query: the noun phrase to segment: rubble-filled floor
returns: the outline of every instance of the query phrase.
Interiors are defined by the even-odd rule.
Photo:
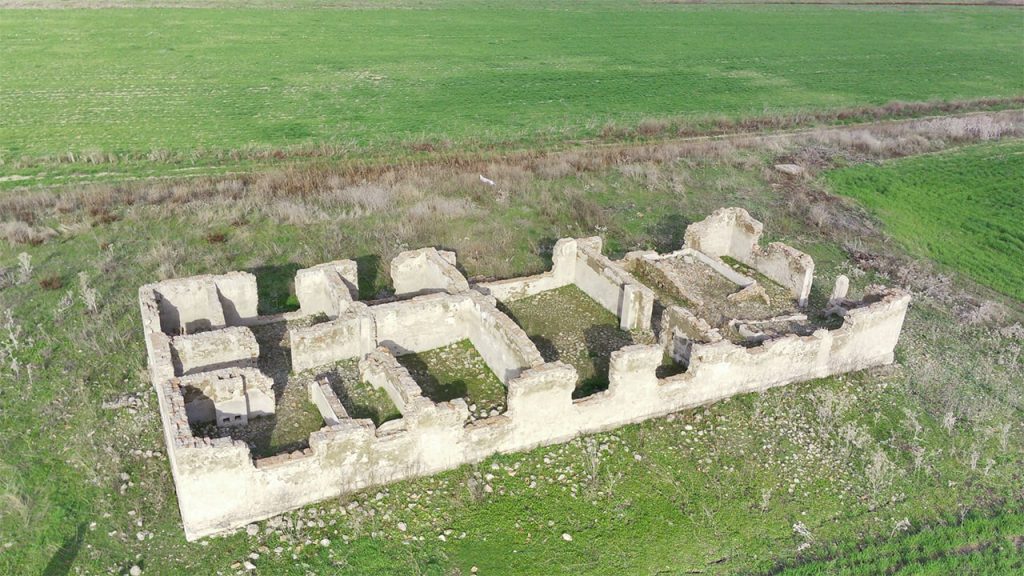
[[[469,341],[463,340],[453,344],[414,354],[408,354],[398,357],[398,361],[406,368],[422,390],[424,396],[436,402],[448,401],[457,398],[464,398],[469,406],[472,418],[480,418],[504,413],[506,406],[506,388]]]
[[[654,290],[662,304],[683,306],[719,330],[721,335],[739,344],[757,343],[762,337],[751,335],[762,331],[764,338],[788,333],[810,334],[816,326],[798,310],[796,302],[789,290],[743,264],[727,258],[722,259],[739,273],[756,280],[761,290],[741,296],[742,288],[696,258],[688,255],[680,255],[652,262],[640,260],[633,264],[632,271],[643,282]]]
[[[619,329],[619,319],[573,284],[503,304],[508,313],[524,330],[537,347],[546,361],[560,360],[575,367],[580,377],[573,398],[580,398],[608,388],[608,368],[611,353],[625,346],[638,343],[653,343],[653,335],[636,332],[627,332]]]

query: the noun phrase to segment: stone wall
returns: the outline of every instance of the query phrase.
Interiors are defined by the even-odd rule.
[[[356,302],[349,311],[332,321],[290,329],[293,371],[300,371],[346,359],[361,357],[381,345],[396,355],[425,351],[469,339],[487,364],[502,381],[506,382],[523,370],[542,362],[540,355],[521,328],[496,308],[494,299],[472,290],[458,294],[435,293],[369,307]]]
[[[163,281],[157,285],[150,285],[142,288],[154,291],[154,299],[158,306],[161,329],[165,334],[172,335],[184,334],[241,324],[257,316],[257,293],[255,276],[244,272],[232,272],[220,276],[206,275],[184,279]]]

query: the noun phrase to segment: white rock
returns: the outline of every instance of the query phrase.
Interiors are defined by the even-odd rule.
[[[803,174],[805,170],[803,167],[795,164],[778,164],[774,166],[775,170],[785,174],[795,176]]]
[[[142,569],[137,565],[132,565],[129,571],[130,576],[140,576],[142,573]]]
[[[563,533],[562,536],[562,538],[563,540],[568,542],[573,540],[572,536],[571,535],[567,533]]]
[[[319,542],[320,546],[325,547],[326,547],[330,546],[331,542],[329,539],[325,538]]]
[[[243,566],[247,571],[251,571],[256,569],[256,566],[252,563],[248,561],[243,562]]]
[[[250,524],[246,526],[246,533],[250,536],[254,536],[259,533],[259,529],[258,525],[254,524]]]
[[[405,532],[407,529],[407,524],[404,522],[398,522],[397,527],[401,532]]]

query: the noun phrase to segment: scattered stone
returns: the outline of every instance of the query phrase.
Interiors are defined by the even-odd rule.
[[[570,542],[573,540],[572,536],[568,533],[563,533],[561,538],[565,541]]]
[[[107,410],[114,410],[137,406],[141,404],[140,398],[135,394],[125,394],[114,399],[102,402],[101,407]]]
[[[770,298],[764,287],[759,282],[755,282],[738,291],[728,295],[726,298],[729,302],[738,302],[759,301],[763,302],[766,306],[770,306],[771,302]]]
[[[250,536],[256,536],[259,532],[259,528],[257,524],[250,524],[246,526],[246,533]]]
[[[330,546],[331,542],[329,539],[325,538],[321,540],[320,540],[319,544],[323,547],[327,547]]]
[[[142,572],[142,569],[137,565],[132,565],[129,571],[130,576],[141,576]]]
[[[407,530],[407,524],[404,522],[398,522],[397,526],[398,530],[402,532],[406,532]]]
[[[794,164],[776,164],[774,167],[776,171],[789,175],[793,176],[797,176],[802,174],[806,171],[802,166]]]

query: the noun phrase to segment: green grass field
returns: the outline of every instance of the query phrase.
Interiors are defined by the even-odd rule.
[[[914,254],[929,258],[969,276],[976,281],[1020,300],[1024,300],[1024,153],[1024,143],[1018,142],[978,145],[945,153],[891,161],[879,166],[866,164],[830,172],[828,179],[835,192],[857,199],[881,220],[890,234]]]
[[[330,144],[352,152],[402,142],[439,141],[485,145],[595,136],[608,121],[635,123],[651,117],[746,116],[889,102],[1024,95],[1020,70],[1024,65],[1019,14],[1002,8],[828,8],[801,6],[717,7],[595,1],[569,4],[544,2],[425,5],[430,9],[281,10],[6,10],[0,20],[0,110],[0,173],[23,174],[22,165],[44,157],[104,164],[105,152],[158,160],[179,153],[185,167],[214,151]]]

